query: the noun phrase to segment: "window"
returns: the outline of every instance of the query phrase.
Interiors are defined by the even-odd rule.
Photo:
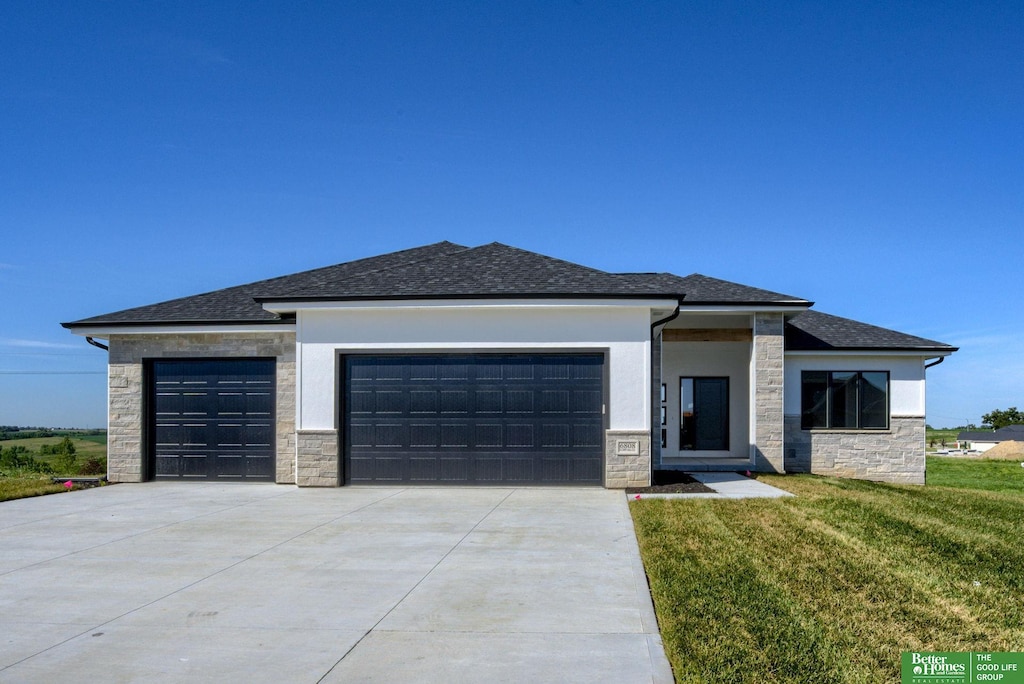
[[[729,392],[727,377],[682,377],[680,381],[680,450],[729,450]]]
[[[660,397],[661,405],[660,410],[661,426],[661,448],[667,448],[667,410],[666,401],[667,397],[666,392],[666,384],[662,383],[660,389]]]
[[[889,373],[884,371],[802,371],[801,376],[801,428],[806,429],[818,428],[835,429],[888,429],[889,406],[888,401]]]

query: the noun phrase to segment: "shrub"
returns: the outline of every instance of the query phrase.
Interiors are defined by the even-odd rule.
[[[100,475],[105,474],[106,468],[106,464],[95,458],[91,458],[84,463],[80,469],[80,473],[84,475]]]
[[[70,438],[65,436],[56,448],[55,452],[57,456],[54,461],[57,469],[62,475],[69,475],[74,473],[77,460],[76,449]]]

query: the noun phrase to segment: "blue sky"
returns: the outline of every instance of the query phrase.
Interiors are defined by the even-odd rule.
[[[0,424],[105,425],[105,354],[59,327],[61,322],[445,239],[469,245],[498,241],[611,271],[698,272],[811,299],[822,310],[963,347],[929,374],[928,421],[937,426],[976,422],[993,407],[1024,406],[1024,308],[1020,304],[1024,178],[1024,4],[1016,2],[491,2],[14,2],[5,4],[0,29],[0,302]]]

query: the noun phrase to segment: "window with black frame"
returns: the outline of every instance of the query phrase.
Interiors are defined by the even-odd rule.
[[[889,410],[889,373],[885,371],[801,371],[801,429],[836,429],[879,430],[888,428]]]
[[[725,377],[682,377],[680,381],[680,450],[729,450],[729,379]]]

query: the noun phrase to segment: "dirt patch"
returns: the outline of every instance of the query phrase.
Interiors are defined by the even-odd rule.
[[[1024,442],[1014,441],[1003,441],[992,448],[981,453],[975,454],[968,454],[967,456],[973,458],[988,459],[1011,460],[1024,461]]]
[[[652,486],[640,488],[627,488],[626,492],[632,494],[657,493],[714,493],[715,491],[684,472],[672,470],[657,470],[653,472]]]

